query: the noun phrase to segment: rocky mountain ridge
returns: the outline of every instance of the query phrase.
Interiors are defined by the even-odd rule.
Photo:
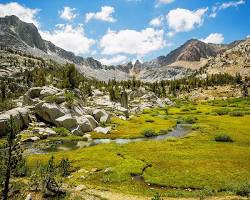
[[[165,56],[160,56],[153,60],[142,63],[137,60],[134,64],[130,62],[126,64],[114,66],[115,65],[109,66],[105,65],[91,57],[85,58],[79,56],[75,56],[74,53],[67,51],[55,45],[49,41],[43,40],[34,24],[27,23],[22,21],[17,16],[7,16],[0,19],[0,47],[18,50],[34,56],[41,57],[45,59],[52,59],[59,63],[63,63],[70,62],[75,64],[80,72],[91,78],[95,78],[99,80],[106,81],[111,79],[126,80],[134,76],[144,81],[154,82],[164,79],[176,79],[191,74],[196,70],[206,66],[208,60],[214,57],[222,55],[226,50],[234,48],[244,41],[236,41],[228,45],[207,44],[196,39],[189,40],[181,46],[167,55]]]

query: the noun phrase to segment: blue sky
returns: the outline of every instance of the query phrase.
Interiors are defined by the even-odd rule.
[[[20,0],[14,1],[0,0],[0,16],[15,14],[24,21],[34,23],[38,28],[43,38],[51,41],[57,45],[78,55],[86,57],[91,56],[99,60],[105,64],[113,64],[124,63],[129,61],[139,59],[143,61],[149,60],[161,55],[165,55],[191,38],[197,38],[205,42],[220,43],[228,43],[239,39],[243,39],[250,35],[250,5],[248,0],[225,0],[221,1],[215,0],[39,0]]]

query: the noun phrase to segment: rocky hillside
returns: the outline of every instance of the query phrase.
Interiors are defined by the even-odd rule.
[[[233,48],[229,49],[223,53],[219,54],[215,57],[208,60],[208,63],[206,67],[206,72],[209,74],[228,73],[232,75],[234,75],[237,73],[241,74],[243,76],[249,76],[250,74],[250,38],[247,39],[242,41],[236,42],[233,46]]]

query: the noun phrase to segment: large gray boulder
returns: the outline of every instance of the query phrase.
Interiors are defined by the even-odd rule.
[[[93,128],[89,120],[85,117],[78,117],[76,118],[77,122],[77,126],[70,131],[75,135],[82,135],[87,132],[93,131]]]
[[[5,135],[8,133],[9,125],[8,126],[11,115],[12,116],[14,120],[15,126],[18,129],[16,130],[20,130],[29,125],[30,121],[29,117],[30,111],[27,107],[18,107],[2,113],[0,115],[0,136]]]
[[[56,119],[65,115],[65,113],[63,111],[57,104],[53,103],[47,103],[41,102],[35,106],[35,110],[36,114],[44,120],[48,122],[56,124]]]
[[[77,120],[78,126],[79,124],[80,129],[83,133],[93,131],[93,128],[89,120],[87,119],[89,118],[83,117],[78,117]]]
[[[39,99],[40,93],[42,89],[42,87],[32,87],[34,88],[30,88],[23,96],[23,104],[26,105],[31,105],[35,104],[39,102]]]
[[[96,127],[94,130],[95,132],[100,133],[107,134],[111,131],[111,127],[104,127],[106,128],[100,127]]]
[[[52,86],[45,86],[41,87],[33,87],[31,88],[24,94],[23,99],[23,104],[26,105],[31,105],[36,104],[40,102],[40,100],[44,99],[46,97],[56,95],[60,93],[61,91],[61,90]],[[65,99],[60,100],[63,102],[64,100]],[[61,96],[63,96],[62,94]]]
[[[89,115],[85,115],[85,116],[89,121],[93,129],[97,127],[98,125],[98,123],[93,116]]]
[[[42,89],[40,93],[40,99],[42,99],[49,96],[55,95],[61,91],[59,89],[52,86],[45,86],[43,87],[42,88]]]
[[[67,114],[63,116],[56,119],[55,118],[56,124],[59,127],[63,127],[69,130],[70,130],[78,125],[76,118],[74,118],[69,114]]]
[[[109,122],[110,118],[109,114],[105,111],[100,109],[95,110],[93,111],[93,115],[97,122],[105,123]]]

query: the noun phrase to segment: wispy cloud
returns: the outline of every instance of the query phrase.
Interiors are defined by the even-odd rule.
[[[128,60],[128,58],[126,56],[122,55],[118,55],[114,56],[110,58],[100,58],[99,61],[103,64],[108,65],[112,65],[123,64],[127,62]]]
[[[225,2],[221,4],[216,4],[216,5],[212,7],[212,11],[209,16],[209,17],[214,18],[216,17],[219,11],[232,7],[237,7],[241,5],[245,4],[245,0],[240,0],[236,1],[233,1]]]
[[[164,18],[163,16],[158,16],[160,17],[153,18],[150,22],[149,24],[152,26],[157,27],[161,26],[163,24]]]
[[[174,2],[176,0],[156,0],[155,8],[156,6],[156,8],[163,4],[169,4]]]

